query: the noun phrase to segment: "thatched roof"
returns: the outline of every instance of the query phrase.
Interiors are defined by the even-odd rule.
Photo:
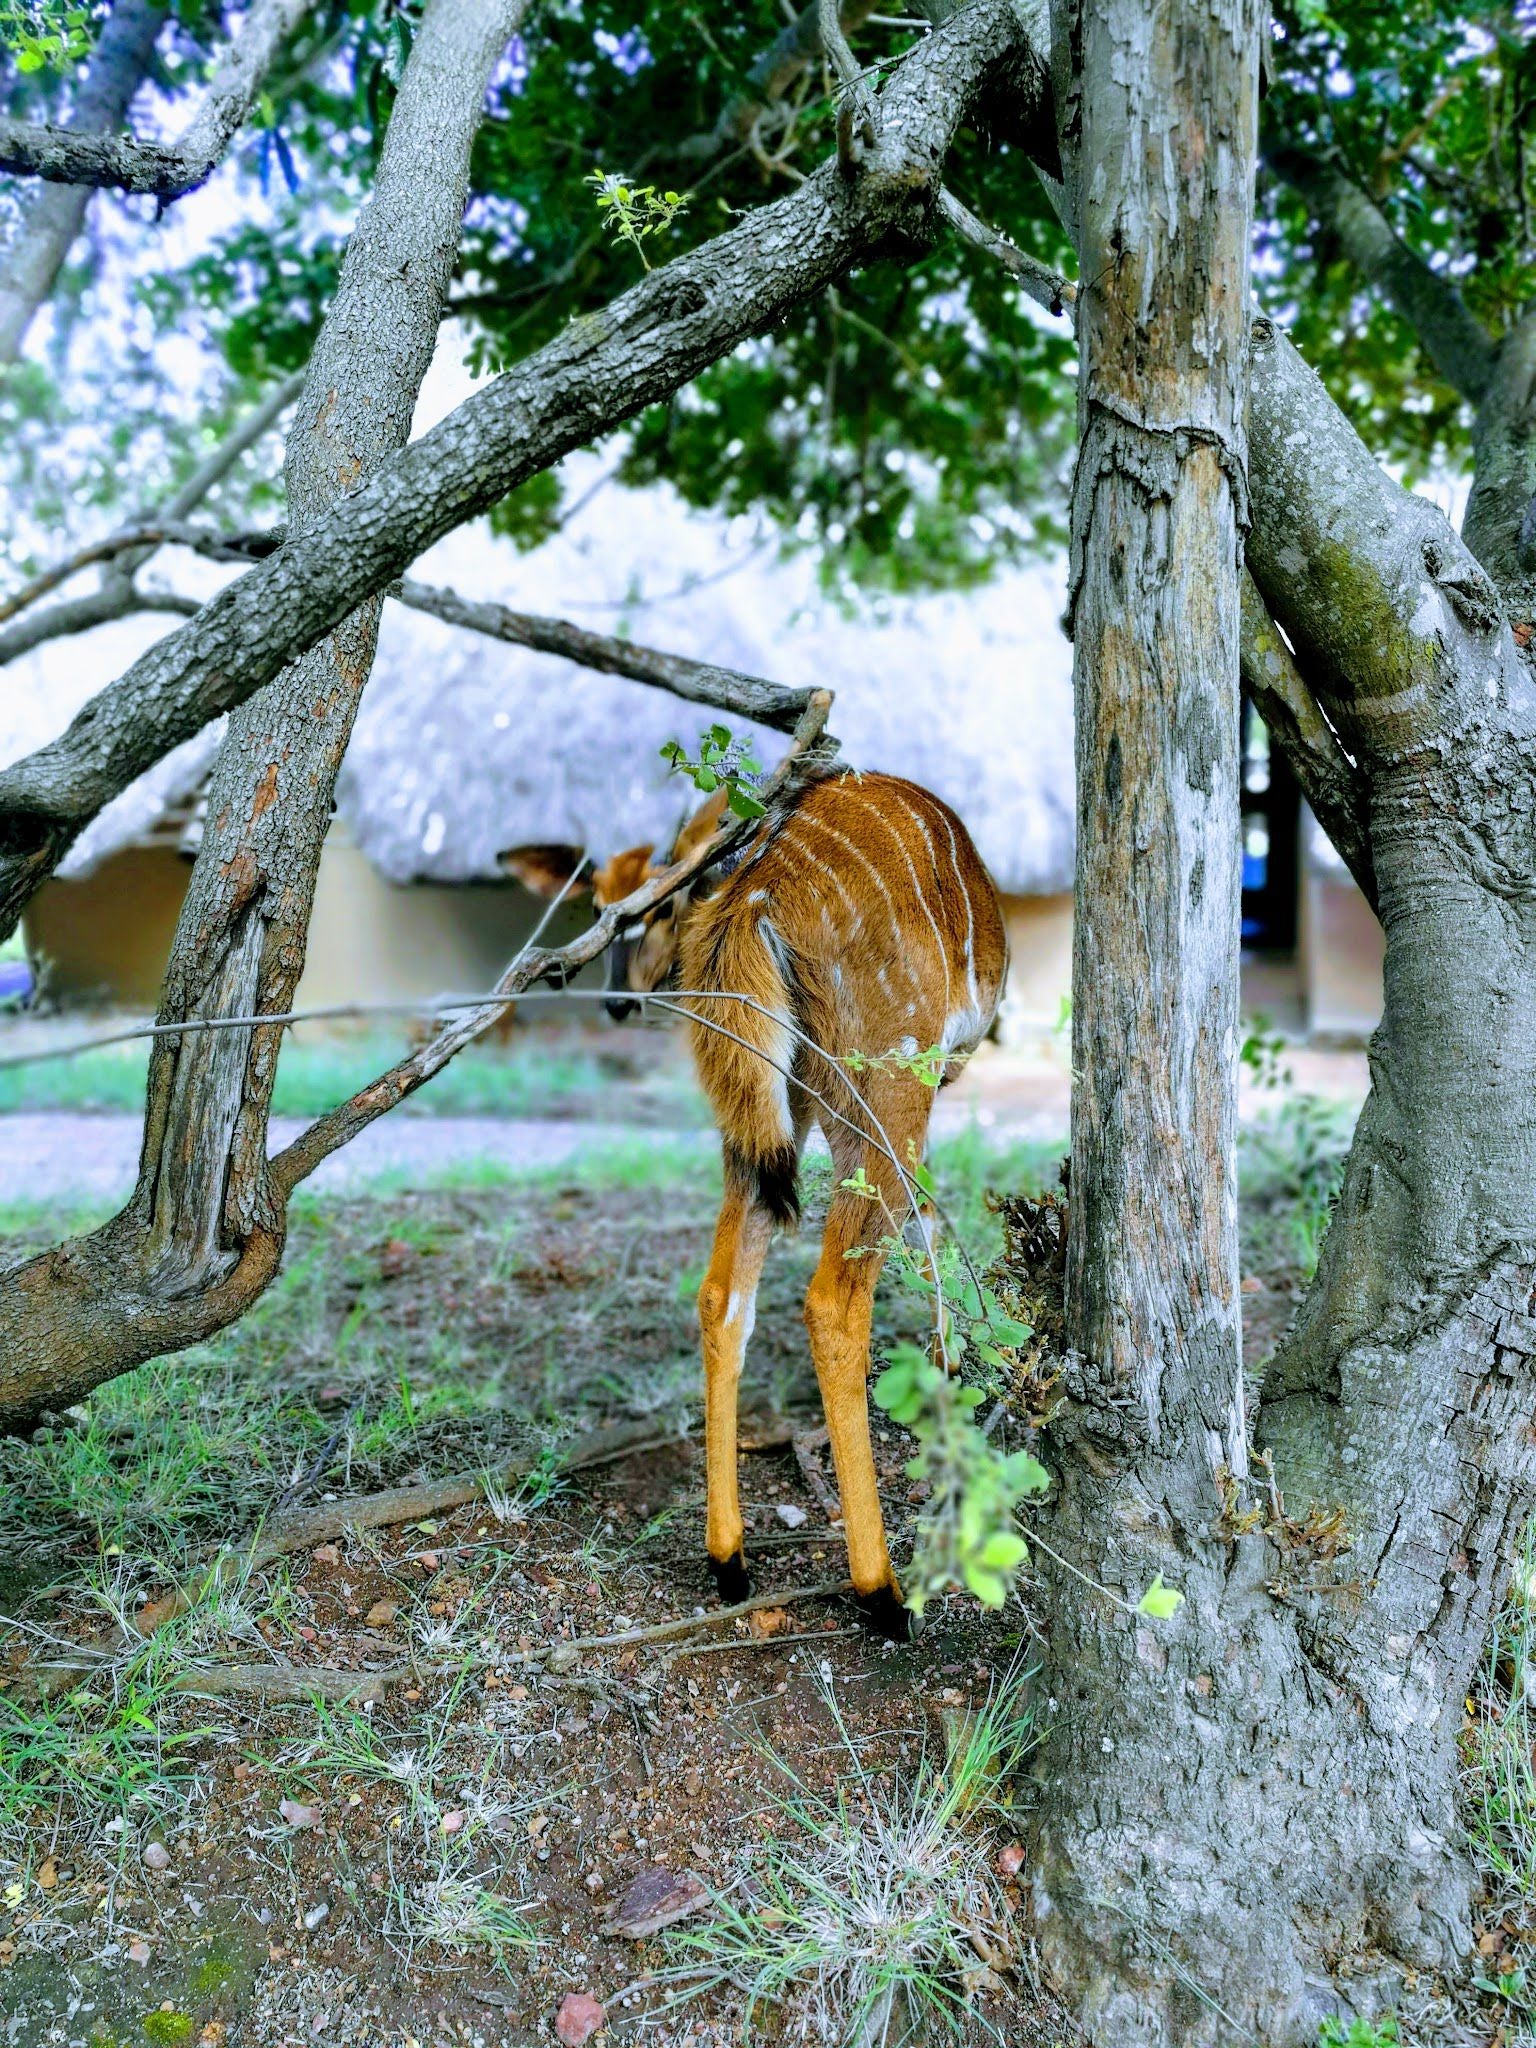
[[[832,727],[850,764],[908,775],[947,798],[967,822],[999,885],[1012,893],[1044,893],[1070,887],[1074,844],[1070,651],[1059,630],[1059,575],[1012,575],[981,591],[900,605],[882,624],[847,617],[818,599],[809,562],[791,562],[687,511],[666,491],[632,495],[611,488],[564,535],[520,562],[481,537],[459,536],[424,560],[419,576],[483,595],[798,686],[816,680],[836,690]],[[695,796],[658,758],[664,740],[693,741],[710,716],[655,690],[514,648],[483,642],[393,605],[338,792],[339,809],[364,852],[393,879],[468,880],[496,875],[496,852],[512,843],[561,840],[603,851],[668,836]],[[641,595],[621,610],[583,601],[625,587]],[[762,733],[757,754],[766,764],[784,749],[782,736]]]
[[[1073,841],[1070,652],[1059,631],[1060,573],[1011,575],[980,591],[898,605],[882,623],[850,619],[819,599],[809,559],[785,563],[748,533],[688,512],[669,491],[607,488],[553,541],[524,558],[478,529],[458,533],[433,550],[414,573],[477,598],[493,598],[795,685],[820,680],[837,691],[832,724],[850,764],[905,774],[945,796],[966,820],[1000,887],[1015,893],[1050,892],[1070,886]],[[498,850],[521,841],[569,841],[605,851],[670,834],[693,792],[667,773],[657,751],[672,736],[692,743],[708,715],[647,687],[483,640],[390,604],[375,666],[338,790],[338,808],[353,837],[384,874],[398,881],[496,879]],[[0,685],[0,765],[41,744],[171,622],[144,618],[37,652]],[[64,872],[84,873],[114,847],[144,836],[205,772],[215,742],[207,735],[175,754],[108,809],[74,850]],[[598,457],[573,460],[572,498],[601,471]],[[758,757],[771,763],[785,742],[764,733]]]

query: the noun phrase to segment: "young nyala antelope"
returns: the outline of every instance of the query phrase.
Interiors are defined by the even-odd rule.
[[[688,1013],[695,1064],[724,1142],[725,1195],[698,1304],[705,1378],[708,1554],[722,1598],[747,1595],[737,1463],[737,1392],[761,1270],[774,1227],[798,1220],[798,1160],[811,1123],[820,1123],[832,1156],[834,1191],[804,1312],[837,1474],[852,1582],[868,1618],[885,1633],[905,1637],[908,1619],[888,1553],[871,1447],[866,1388],[878,1253],[850,1257],[889,1232],[879,1201],[841,1186],[860,1171],[898,1220],[908,1206],[899,1167],[922,1157],[934,1090],[899,1062],[936,1046],[959,1062],[991,1027],[1007,968],[1005,929],[995,888],[959,818],[933,794],[895,776],[832,772],[771,809],[746,841],[614,941],[609,958],[609,1011],[627,1015],[639,995],[671,988]],[[506,868],[547,896],[569,883],[575,850],[529,846],[503,856]],[[590,880],[599,906],[621,900],[656,870],[651,846],[612,856]],[[667,859],[675,862],[719,827],[726,795],[720,790],[686,823]],[[878,1064],[845,1064],[848,1054],[874,1056]]]

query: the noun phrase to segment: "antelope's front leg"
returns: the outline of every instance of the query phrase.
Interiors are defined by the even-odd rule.
[[[707,1482],[707,1547],[711,1569],[722,1600],[734,1601],[746,1598],[750,1588],[743,1551],[744,1526],[739,1497],[737,1426],[738,1391],[746,1344],[753,1326],[758,1285],[772,1230],[772,1219],[745,1192],[729,1187],[717,1224],[712,1256],[698,1300],[705,1382],[705,1435]]]

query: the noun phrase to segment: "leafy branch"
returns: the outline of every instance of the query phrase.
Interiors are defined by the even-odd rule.
[[[723,787],[730,812],[741,819],[763,817],[766,807],[751,786],[761,767],[744,742],[735,741],[727,727],[716,723],[701,736],[698,758],[690,757],[680,741],[667,741],[659,751],[673,772],[686,775],[702,793],[711,794]]]
[[[59,4],[59,0],[4,0],[0,7],[0,47],[12,53],[19,73],[30,74],[46,69],[61,70],[80,61],[93,48],[99,8],[89,5]]]
[[[595,190],[598,211],[617,240],[631,244],[645,269],[651,268],[644,246],[645,240],[669,228],[687,206],[691,195],[669,190],[660,193],[654,185],[637,186],[616,175],[597,170],[584,181]]]

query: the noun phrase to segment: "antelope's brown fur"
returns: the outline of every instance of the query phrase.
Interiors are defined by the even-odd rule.
[[[937,1046],[959,1062],[990,1028],[1007,969],[1006,935],[995,889],[960,819],[933,794],[896,777],[841,772],[813,783],[790,805],[766,817],[732,870],[655,912],[628,958],[628,986],[652,991],[675,972],[678,1005],[690,1010],[693,1057],[724,1141],[726,1191],[699,1305],[706,1383],[707,1547],[723,1591],[739,1594],[745,1584],[737,1477],[736,1394],[758,1281],[774,1224],[797,1216],[797,1162],[811,1122],[820,1122],[833,1157],[834,1181],[820,1260],[806,1297],[806,1324],[829,1427],[855,1590],[890,1621],[901,1598],[886,1546],[869,1435],[866,1386],[877,1255],[848,1257],[890,1229],[880,1204],[840,1186],[861,1168],[898,1222],[908,1206],[901,1172],[884,1146],[905,1166],[922,1155],[935,1091],[898,1063],[850,1069],[846,1054],[911,1056]],[[599,902],[620,900],[651,870],[648,847],[610,859],[593,879]],[[671,854],[675,860],[718,824],[724,796],[718,792],[686,826]]]

